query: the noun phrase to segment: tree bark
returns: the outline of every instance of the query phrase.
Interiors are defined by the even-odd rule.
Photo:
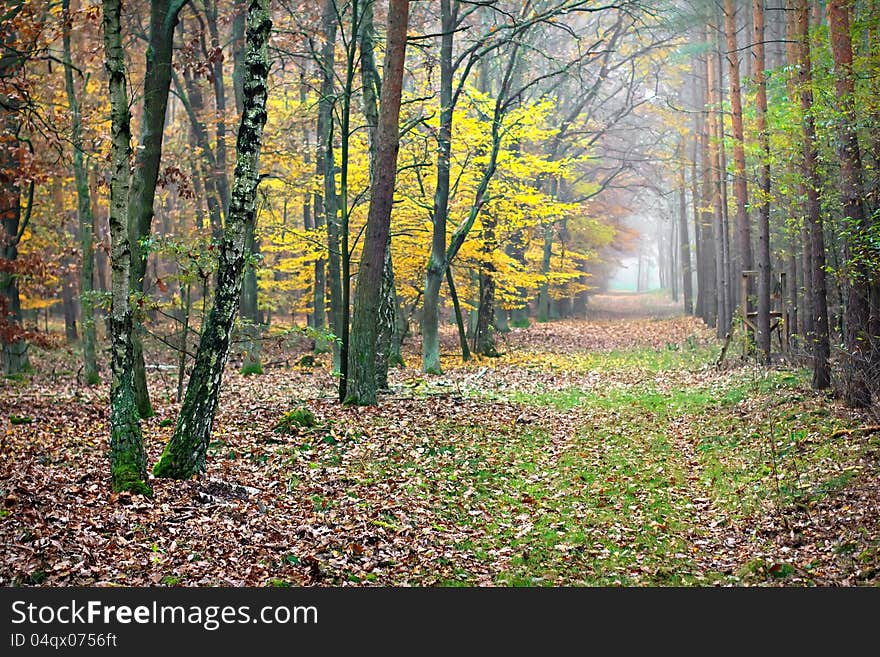
[[[145,494],[152,493],[146,482],[146,461],[134,390],[132,336],[132,310],[130,304],[131,274],[131,252],[127,220],[130,175],[129,162],[131,151],[130,119],[124,54],[120,25],[121,0],[103,0],[103,25],[105,58],[111,107],[111,159],[112,163],[110,189],[111,275],[112,300],[111,315],[112,375],[110,395],[111,411],[111,433],[110,450],[112,486],[114,491],[128,491]]]
[[[179,12],[188,0],[151,0],[149,41],[146,53],[146,66],[143,83],[143,107],[140,136],[131,181],[127,217],[131,254],[131,288],[137,294],[143,293],[147,254],[142,248],[141,241],[150,235],[154,211],[153,206],[161,159],[165,119],[172,74],[173,34],[178,21]],[[136,329],[132,334],[135,400],[142,419],[153,415],[146,379],[139,322],[135,322]]]
[[[679,211],[680,271],[681,269],[684,310],[687,315],[693,315],[693,288],[690,247],[686,194],[686,170],[685,147],[683,139],[679,145],[680,168]]]
[[[96,333],[94,317],[94,273],[95,255],[93,231],[94,219],[91,210],[91,203],[88,178],[84,160],[81,114],[74,82],[71,50],[70,19],[70,0],[63,0],[62,7],[65,23],[63,34],[63,42],[65,85],[71,119],[71,142],[73,149],[73,158],[74,177],[77,195],[77,210],[81,255],[80,280],[80,298],[84,377],[86,384],[92,386],[100,383],[96,357]]]
[[[379,119],[379,98],[381,91],[381,82],[375,61],[374,0],[366,0],[360,31],[362,94],[365,120],[368,126],[368,138],[370,158],[370,179],[372,184],[376,167],[376,143]],[[380,322],[377,335],[376,364],[376,384],[378,389],[383,390],[388,388],[388,369],[391,358],[390,352],[395,329],[397,302],[391,247],[391,234],[389,230],[384,260],[381,298],[378,317]]]
[[[724,17],[729,75],[734,165],[734,195],[736,203],[736,212],[735,219],[736,251],[738,255],[738,265],[735,272],[738,276],[742,271],[753,269],[750,221],[747,211],[748,195],[746,174],[740,76],[736,32],[736,0],[724,0]],[[749,286],[749,295],[753,287]]]
[[[494,215],[485,213],[482,222],[481,259],[479,277],[479,298],[477,310],[478,314],[476,328],[473,338],[473,351],[477,354],[488,357],[498,357],[493,333],[494,329],[495,301],[495,267],[493,261],[493,253],[498,247],[495,234],[497,221]]]
[[[377,342],[381,317],[383,273],[388,242],[399,146],[399,120],[409,7],[409,0],[389,0],[386,52],[375,145],[375,164],[371,188],[371,198],[355,296],[345,392],[345,404],[376,405],[376,364]]]
[[[256,194],[259,181],[259,159],[266,116],[268,61],[268,42],[271,29],[271,21],[268,8],[269,0],[248,0],[246,40],[247,45],[246,68],[243,81],[244,107],[237,138],[237,158],[229,210],[221,246],[213,305],[206,321],[174,434],[154,468],[155,476],[184,479],[204,470],[206,453],[218,401],[223,370],[228,357],[230,333],[239,302],[243,270],[246,258],[246,238],[256,220]]]
[[[453,120],[453,68],[452,55],[454,31],[458,4],[453,0],[441,0],[440,96],[440,110],[437,163],[437,178],[432,212],[433,227],[431,252],[427,266],[421,329],[422,335],[422,369],[424,373],[441,374],[439,350],[439,297],[442,280],[448,265],[446,258],[446,237],[450,183],[451,144]]]
[[[723,146],[723,142],[719,143],[717,139],[720,103],[718,98],[720,82],[716,77],[719,72],[714,65],[713,57],[707,56],[706,74],[708,95],[708,131],[710,136],[708,141],[709,161],[708,175],[710,180],[712,207],[712,230],[714,250],[714,273],[717,293],[715,296],[716,320],[715,324],[717,337],[722,338],[727,334],[729,319],[729,309],[725,303],[726,299],[724,291],[727,287],[727,275],[724,256],[724,234],[720,156],[719,151]]]
[[[713,230],[715,187],[715,172],[716,166],[713,162],[714,116],[715,111],[713,107],[714,93],[708,75],[713,69],[710,53],[707,53],[704,64],[705,80],[703,101],[707,113],[706,120],[702,123],[700,136],[702,185],[700,219],[702,267],[701,286],[704,292],[702,308],[702,318],[709,327],[718,327],[718,300],[720,293],[716,252]]]
[[[24,101],[8,96],[4,92],[0,97],[0,180],[0,339],[4,375],[13,376],[29,369],[28,346],[21,324],[22,316],[17,272],[18,262],[18,245],[27,223],[27,216],[23,217],[21,202],[22,190],[19,175],[22,165],[19,135],[21,124],[19,113]],[[18,36],[11,23],[0,22],[0,37],[3,47],[2,65],[4,74],[15,75],[25,64],[25,55],[18,50]],[[27,214],[33,206],[34,182],[30,183],[28,194],[29,200]]]
[[[321,22],[323,38],[320,56],[321,83],[316,130],[316,172],[323,180],[323,192],[316,192],[313,201],[314,224],[316,229],[326,226],[328,251],[326,257],[316,258],[314,265],[313,311],[313,327],[319,332],[324,330],[327,325],[327,268],[330,264],[331,302],[339,298],[338,280],[339,274],[338,236],[336,226],[336,193],[334,173],[333,138],[334,73],[335,59],[336,24],[334,0],[325,0]],[[315,342],[315,352],[324,354],[329,348],[327,342],[319,338]],[[331,330],[336,328],[336,303],[331,303]],[[338,354],[338,349],[333,347],[334,355]],[[333,364],[338,370],[338,363]]]
[[[848,406],[858,408],[868,407],[871,402],[871,380],[870,287],[872,282],[868,249],[869,240],[864,209],[861,154],[858,138],[852,43],[850,33],[850,14],[851,0],[829,0],[827,7],[831,44],[835,67],[835,87],[839,113],[838,124],[841,185],[841,198],[843,206],[843,280],[846,292],[846,309],[844,339],[846,359],[844,398]]]
[[[771,362],[770,317],[771,267],[770,256],[770,145],[766,119],[767,107],[765,48],[765,23],[764,0],[754,0],[753,11],[753,28],[754,82],[756,90],[756,123],[760,152],[760,159],[758,181],[758,239],[757,266],[759,274],[757,296],[756,339],[759,355],[764,364],[769,366]]]
[[[805,212],[809,235],[810,264],[812,325],[812,351],[813,369],[812,386],[818,390],[830,387],[830,348],[825,267],[825,255],[824,238],[818,191],[821,186],[818,171],[818,157],[813,106],[812,79],[809,28],[809,8],[807,0],[789,0],[794,7],[790,14],[794,22],[794,32],[796,44],[798,79],[798,93],[802,114],[802,134],[803,164],[806,186]]]

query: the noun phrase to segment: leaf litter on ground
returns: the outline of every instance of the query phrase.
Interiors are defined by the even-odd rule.
[[[47,359],[29,381],[5,381],[0,402],[1,585],[357,586],[362,585],[854,585],[880,582],[880,436],[869,432],[834,436],[836,430],[868,425],[870,418],[849,412],[828,395],[811,391],[801,370],[785,367],[767,371],[741,364],[721,370],[714,368],[719,346],[702,322],[678,315],[670,302],[633,295],[594,296],[590,320],[555,321],[499,335],[500,357],[462,363],[455,353],[458,338],[449,326],[441,334],[444,375],[426,378],[413,367],[394,371],[377,407],[340,407],[327,355],[316,356],[316,367],[271,367],[261,376],[240,376],[230,364],[210,446],[207,474],[189,481],[153,480],[154,498],[109,492],[107,390],[78,386],[74,366],[66,374]],[[150,380],[156,415],[143,423],[148,460],[153,463],[171,434],[178,407],[160,369]],[[298,408],[309,411],[309,422],[280,422]],[[419,343],[408,343],[407,361],[417,364]],[[278,356],[284,363],[296,363],[306,351]]]

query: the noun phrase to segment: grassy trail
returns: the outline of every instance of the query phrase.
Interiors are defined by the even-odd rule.
[[[184,482],[154,480],[155,497],[110,495],[106,481],[106,395],[81,391],[59,373],[6,384],[0,410],[4,423],[0,483],[2,494],[0,584],[51,585],[501,585],[803,585],[878,584],[880,574],[880,434],[865,429],[877,421],[848,412],[828,394],[811,391],[804,371],[780,367],[769,371],[734,363],[721,372],[713,367],[719,346],[705,326],[678,315],[659,295],[594,298],[594,320],[553,322],[515,330],[500,339],[501,357],[462,364],[449,346],[442,377],[426,377],[411,369],[393,371],[390,392],[373,408],[342,407],[334,400],[335,380],[326,367],[271,369],[258,378],[227,372],[205,478]],[[154,462],[173,428],[176,409],[158,377],[151,381],[158,415],[143,424],[149,459]],[[452,332],[441,337],[454,346]]]

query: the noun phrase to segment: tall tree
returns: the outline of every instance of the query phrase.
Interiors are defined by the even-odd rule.
[[[62,0],[62,8],[64,24],[63,35],[63,56],[66,93],[71,116],[71,133],[70,138],[73,149],[73,161],[74,177],[77,195],[77,210],[82,264],[80,270],[80,297],[84,376],[87,385],[97,385],[100,381],[96,359],[96,334],[94,318],[94,264],[95,254],[93,233],[94,219],[92,214],[88,178],[84,158],[81,114],[74,81],[71,48],[71,27],[70,0]]]
[[[771,281],[770,240],[770,144],[766,118],[767,112],[767,94],[765,52],[765,19],[764,0],[754,0],[752,16],[753,29],[754,81],[756,92],[756,125],[760,150],[760,158],[758,182],[758,191],[756,197],[758,208],[758,234],[757,265],[759,274],[757,296],[756,339],[759,356],[769,366],[771,357],[770,328],[770,299]]]
[[[130,300],[131,251],[127,221],[130,176],[129,159],[131,152],[130,116],[124,51],[121,34],[121,0],[102,0],[105,59],[111,106],[111,170],[109,219],[111,238],[112,303],[111,310],[112,376],[110,395],[111,411],[111,473],[113,490],[150,494],[151,490],[146,482],[146,460],[135,397],[132,337],[132,311]]]
[[[256,219],[256,194],[259,181],[259,159],[266,116],[268,64],[268,43],[272,25],[269,13],[269,0],[249,0],[247,5],[246,56],[246,70],[243,79],[243,110],[237,138],[236,152],[237,158],[229,210],[220,251],[214,302],[205,324],[193,368],[174,433],[154,468],[155,476],[184,479],[204,470],[206,453],[218,401],[223,370],[228,357],[230,334],[239,302],[243,272],[246,258],[246,237]]]
[[[27,332],[23,330],[19,280],[21,269],[18,247],[26,229],[33,209],[34,181],[28,182],[26,196],[29,202],[22,212],[23,168],[26,145],[22,132],[22,115],[27,105],[27,94],[17,87],[15,80],[22,73],[29,56],[35,48],[31,39],[22,39],[20,33],[28,21],[35,17],[29,16],[28,3],[22,0],[5,4],[3,19],[0,23],[0,112],[0,342],[4,375],[15,375],[29,368]]]
[[[379,118],[379,99],[381,92],[381,82],[375,60],[374,0],[367,0],[362,18],[360,34],[362,92],[364,116],[368,126],[368,134],[370,165],[370,179],[372,185],[377,165],[377,137]],[[382,292],[378,318],[379,323],[375,349],[376,367],[376,384],[379,389],[388,389],[388,370],[396,324],[397,300],[391,249],[391,233],[389,229],[383,267]],[[399,354],[399,347],[395,353]]]
[[[326,225],[327,235],[327,258],[317,258],[314,267],[314,328],[320,330],[325,328],[328,282],[330,299],[330,328],[335,332],[340,321],[339,308],[341,297],[339,240],[337,216],[338,203],[335,174],[333,109],[335,104],[335,52],[337,29],[337,21],[335,0],[325,0],[321,20],[322,41],[319,59],[321,74],[321,84],[318,104],[316,170],[323,182],[323,193],[316,193],[314,199],[314,216],[316,229]],[[326,344],[316,339],[316,351],[322,352],[327,350]],[[334,360],[338,358],[338,343],[333,343]],[[334,366],[338,370],[339,363],[335,361]]]
[[[679,211],[678,215],[679,223],[678,233],[680,245],[680,256],[684,310],[690,316],[693,312],[693,287],[691,263],[691,254],[688,225],[688,219],[686,195],[686,177],[687,165],[685,140],[681,139],[679,143],[678,153],[680,165],[679,180]]]
[[[747,210],[748,198],[745,157],[741,85],[737,36],[736,5],[735,0],[724,0],[724,30],[726,37],[730,92],[731,122],[733,142],[734,170],[733,174],[734,188],[734,196],[736,204],[735,227],[737,262],[735,272],[737,279],[742,271],[753,270],[750,221]]]
[[[439,352],[439,296],[443,278],[448,264],[446,260],[446,238],[450,182],[451,148],[453,121],[453,41],[459,6],[457,0],[441,0],[440,95],[440,121],[438,133],[437,174],[432,215],[432,245],[426,271],[424,302],[422,317],[422,370],[427,373],[437,373],[441,371]]]
[[[805,217],[809,232],[811,295],[812,354],[813,368],[812,386],[818,390],[830,387],[830,346],[825,265],[826,261],[823,229],[820,209],[819,192],[821,181],[819,177],[815,122],[813,114],[812,70],[810,46],[810,9],[808,0],[790,0],[790,16],[794,23],[794,30],[798,77],[798,94],[802,116],[802,136],[803,168],[806,181]]]
[[[719,151],[723,148],[723,142],[717,139],[718,125],[723,119],[720,115],[721,104],[719,97],[720,83],[720,70],[716,68],[714,58],[708,54],[706,70],[708,105],[708,149],[709,161],[707,174],[711,192],[712,230],[714,249],[715,279],[717,292],[715,301],[716,313],[716,335],[723,338],[729,327],[730,310],[725,303],[728,299],[724,292],[727,287],[727,271],[724,254],[724,234],[722,188],[721,180],[723,173],[721,168]]]
[[[871,276],[868,249],[869,240],[863,203],[862,163],[858,137],[852,43],[850,32],[850,10],[853,4],[851,0],[829,0],[827,7],[831,44],[835,67],[835,86],[838,105],[838,134],[841,182],[841,195],[843,206],[843,278],[846,288],[846,309],[844,341],[847,364],[844,389],[845,402],[851,407],[865,407],[871,404],[870,372],[871,344],[869,321]]]
[[[352,325],[345,402],[365,405],[376,403],[376,357],[382,299],[382,283],[388,242],[399,146],[399,120],[409,7],[409,0],[390,0],[388,15],[385,62],[381,90],[375,146],[375,164],[371,187],[371,198],[362,254],[358,274]]]
[[[159,173],[167,105],[172,75],[173,37],[180,11],[189,0],[151,0],[149,41],[146,53],[146,66],[143,83],[143,108],[139,141],[132,173],[127,215],[131,255],[131,290],[138,295],[144,291],[147,255],[140,242],[150,235],[154,210],[153,206]],[[132,335],[136,404],[141,417],[151,417],[153,412],[147,387],[142,344],[139,330]]]

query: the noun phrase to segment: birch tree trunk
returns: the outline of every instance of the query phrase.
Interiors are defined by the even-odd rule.
[[[267,0],[249,0],[247,7],[246,68],[243,78],[243,112],[237,138],[237,158],[229,210],[221,246],[213,305],[206,321],[174,434],[154,468],[155,476],[184,479],[204,470],[206,453],[218,401],[223,370],[228,357],[230,333],[239,302],[246,255],[246,239],[256,220],[256,193],[259,180],[259,158],[266,115],[268,63],[268,43],[271,27]]]

